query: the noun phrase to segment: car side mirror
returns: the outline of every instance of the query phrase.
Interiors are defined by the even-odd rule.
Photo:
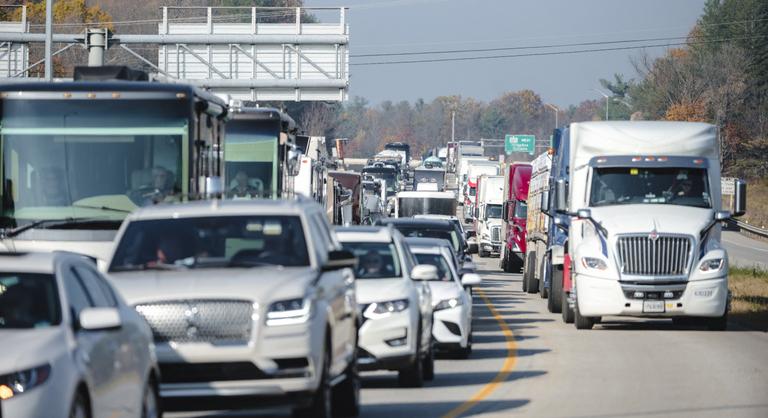
[[[717,221],[724,221],[730,219],[732,215],[729,211],[716,211],[714,214],[714,220]]]
[[[742,216],[746,214],[747,208],[747,185],[745,181],[741,180],[737,180],[735,186],[735,197],[734,195],[735,206],[733,216]]]
[[[436,267],[432,265],[421,264],[414,267],[411,272],[411,279],[417,281],[432,281],[439,280],[438,271]]]
[[[478,244],[475,237],[471,237],[473,238],[468,239],[467,244],[468,244],[467,251],[468,254],[477,254],[478,252]]]
[[[333,271],[348,268],[354,269],[357,264],[357,259],[352,252],[345,250],[333,250],[328,253],[328,261],[323,266],[322,271]]]
[[[116,329],[121,327],[122,323],[118,309],[109,307],[92,307],[90,308],[84,308],[80,313],[78,319],[79,325],[81,329],[89,331],[96,331]]]
[[[589,209],[579,209],[577,212],[577,217],[580,219],[591,219],[591,210]]]
[[[558,179],[555,184],[556,184],[555,207],[555,211],[559,213],[566,213],[568,208],[567,207],[567,184],[565,179]]]
[[[464,286],[476,286],[481,284],[482,280],[480,276],[478,274],[474,273],[465,273],[461,278],[461,284]]]

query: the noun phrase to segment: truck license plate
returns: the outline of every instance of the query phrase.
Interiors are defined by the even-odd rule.
[[[664,301],[658,300],[660,301],[649,300],[645,300],[647,301],[643,301],[643,313],[665,313],[665,305]]]

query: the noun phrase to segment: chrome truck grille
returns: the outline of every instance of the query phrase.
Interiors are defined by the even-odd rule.
[[[491,229],[491,241],[493,242],[497,242],[501,241],[501,227],[499,226],[492,226]]]
[[[253,321],[253,303],[246,301],[220,300],[183,300],[177,301],[137,305],[135,309],[144,317],[151,327],[156,342],[177,342],[181,343],[204,342],[222,344],[239,344],[246,343],[250,340]]]
[[[691,236],[652,234],[642,235],[623,235],[618,238],[617,251],[620,264],[621,273],[625,275],[642,276],[683,276],[687,275],[690,262],[693,244],[693,240]]]

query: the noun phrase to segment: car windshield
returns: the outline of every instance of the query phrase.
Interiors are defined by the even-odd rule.
[[[456,231],[452,225],[448,229],[436,228],[425,226],[421,226],[399,225],[395,224],[395,228],[406,237],[431,238],[443,239],[450,242],[455,252],[460,250],[460,241]]]
[[[391,243],[348,242],[343,244],[344,249],[353,253],[358,259],[358,263],[355,273],[356,279],[375,279],[401,277],[401,268],[396,247]]]
[[[415,256],[419,264],[425,264],[435,266],[438,271],[438,281],[447,282],[453,281],[453,274],[447,261],[444,256],[440,254],[422,253],[414,253]]]
[[[500,205],[493,204],[491,205],[487,205],[486,208],[486,219],[493,218],[495,218],[500,219],[502,214],[502,206]]]
[[[61,313],[60,302],[55,278],[51,274],[19,273],[0,272],[0,329],[19,329],[42,328],[55,326],[61,323]]]
[[[310,265],[307,247],[300,218],[296,216],[209,216],[205,217],[135,221],[131,222],[119,243],[110,268],[111,272],[161,268],[204,268],[251,267],[274,265],[293,267]]]
[[[514,217],[523,219],[527,218],[527,202],[523,200],[518,200],[515,205],[514,213]]]
[[[706,169],[696,168],[652,167],[648,168],[611,167],[609,168],[595,168],[593,172],[590,197],[590,207],[626,204],[668,204],[708,208],[712,207]]]

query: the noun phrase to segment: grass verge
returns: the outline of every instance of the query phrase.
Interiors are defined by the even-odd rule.
[[[731,267],[729,273],[729,286],[732,293],[732,309],[730,315],[731,318],[749,327],[763,331],[768,333],[768,271],[764,271],[757,269],[737,268]]]

